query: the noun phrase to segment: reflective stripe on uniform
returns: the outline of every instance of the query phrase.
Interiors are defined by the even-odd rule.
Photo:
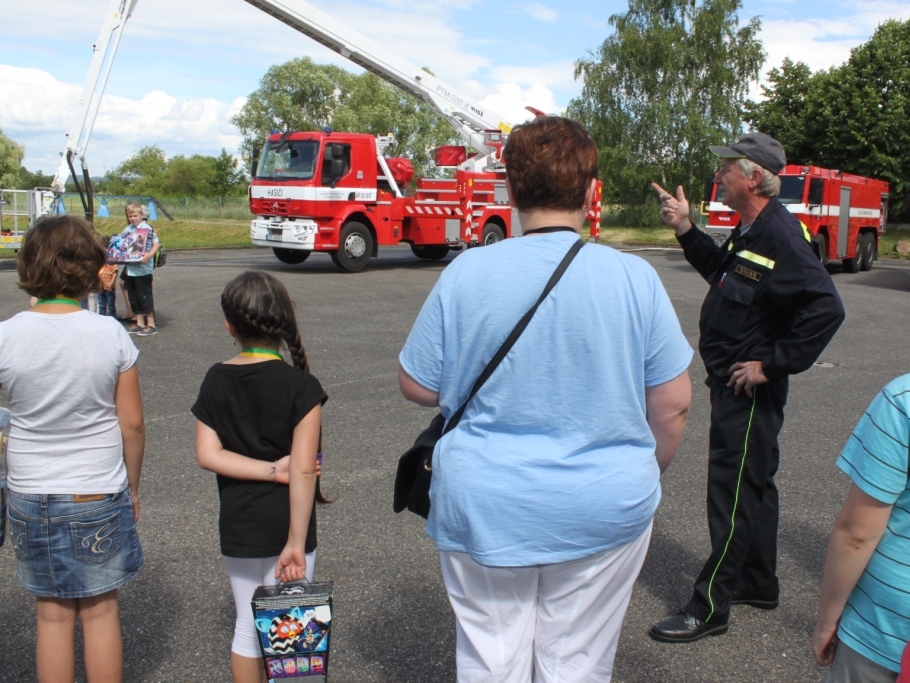
[[[799,221],[803,231],[803,235],[808,242],[812,243],[812,236],[807,226],[803,221]]]
[[[775,264],[775,261],[759,255],[747,250],[744,250],[737,253],[738,256],[770,270],[774,268]]]

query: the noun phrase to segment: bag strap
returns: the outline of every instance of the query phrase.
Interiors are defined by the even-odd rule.
[[[535,304],[525,314],[519,321],[493,357],[488,363],[474,384],[467,398],[448,422],[443,430],[442,435],[446,434],[457,426],[470,401],[491,375],[516,342],[533,317],[539,307],[561,278],[574,258],[584,246],[584,242],[579,238],[571,247],[553,273]]]

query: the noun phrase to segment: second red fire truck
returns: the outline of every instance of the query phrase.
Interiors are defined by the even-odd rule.
[[[820,260],[825,264],[840,259],[845,270],[852,273],[871,269],[878,256],[878,245],[884,230],[887,217],[889,186],[887,182],[813,166],[789,165],[780,172],[781,190],[778,199],[800,220],[807,230]],[[706,229],[719,243],[725,241],[739,220],[739,216],[723,204],[722,188],[712,183],[708,189],[710,201],[706,203],[708,222]]]

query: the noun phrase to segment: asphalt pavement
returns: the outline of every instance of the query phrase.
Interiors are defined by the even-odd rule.
[[[295,301],[310,366],[331,397],[324,412],[323,490],[338,501],[319,509],[318,579],[336,582],[330,680],[339,683],[454,681],[454,626],[433,547],[416,515],[392,513],[392,490],[397,460],[434,413],[404,401],[397,390],[396,359],[419,308],[447,262],[419,262],[407,248],[386,248],[362,273],[342,273],[321,253],[298,266],[281,265],[266,249],[173,252],[154,280],[159,335],[136,340],[148,437],[141,489],[142,518],[139,529],[147,561],[141,574],[119,594],[125,647],[126,682],[229,682],[228,654],[233,630],[234,607],[218,544],[215,476],[198,468],[194,455],[194,420],[189,411],[207,367],[236,353],[223,327],[218,297],[226,281],[247,268],[267,270],[284,281]],[[849,484],[833,463],[864,408],[886,381],[908,370],[906,342],[910,321],[910,263],[879,261],[871,272],[852,274],[830,269],[847,309],[847,320],[817,366],[793,379],[781,442],[780,608],[770,612],[735,606],[728,634],[685,645],[657,643],[645,635],[651,623],[683,606],[708,550],[705,504],[709,396],[697,355],[691,367],[695,398],[680,455],[662,480],[664,496],[656,517],[650,552],[635,590],[617,651],[614,681],[623,683],[752,681],[794,683],[822,678],[808,650],[828,536]],[[9,543],[0,550],[0,681],[34,681],[35,603],[14,581],[15,560]],[[697,346],[697,317],[707,286],[675,249],[632,250],[655,267],[668,291],[691,345]],[[17,288],[14,261],[0,261],[0,320],[26,308],[28,297]],[[496,292],[464,292],[483,300]],[[609,419],[609,414],[592,412],[591,419]]]

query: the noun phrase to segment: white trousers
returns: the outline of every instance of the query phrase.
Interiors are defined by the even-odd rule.
[[[251,658],[258,658],[262,656],[259,644],[259,636],[254,622],[251,601],[256,588],[265,585],[275,585],[280,581],[274,577],[278,556],[266,558],[239,558],[223,556],[228,570],[236,611],[235,628],[231,651],[239,655]],[[317,549],[306,555],[306,580],[313,581]]]
[[[633,586],[646,556],[651,533],[651,526],[638,538],[629,544],[578,560],[556,564],[525,567],[489,567],[478,564],[468,554],[439,551],[443,578],[456,619],[456,658],[458,683],[568,683],[607,683],[611,680],[614,658],[623,619],[629,603]]]

